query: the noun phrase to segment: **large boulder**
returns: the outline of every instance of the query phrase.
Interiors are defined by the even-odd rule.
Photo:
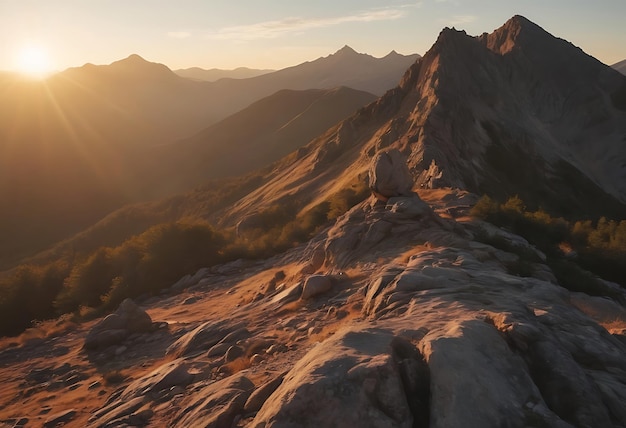
[[[134,333],[142,333],[151,331],[153,328],[153,322],[148,314],[130,299],[125,299],[114,313],[109,315],[94,325],[85,338],[84,348],[90,350],[101,349],[121,342]]]
[[[387,201],[388,198],[400,196],[411,196],[414,183],[413,178],[408,168],[405,158],[398,149],[391,149],[378,153],[375,157],[369,169],[369,187],[380,200]]]
[[[369,329],[357,331],[343,330],[330,339],[315,347],[289,372],[273,394],[267,399],[250,426],[255,427],[326,427],[335,426],[358,427],[413,427],[414,418],[420,418],[427,413],[427,403],[421,406],[417,405],[413,397],[422,384],[429,385],[427,376],[417,376],[412,387],[402,366],[407,362],[412,367],[419,364],[419,352],[413,348],[414,356],[399,349],[398,338],[383,330]]]

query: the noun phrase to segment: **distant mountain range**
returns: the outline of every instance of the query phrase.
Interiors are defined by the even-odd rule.
[[[298,149],[362,107],[376,100],[376,96],[366,92],[344,87],[327,90],[313,89],[304,91],[282,90],[260,100],[189,138],[175,143],[156,147],[141,156],[147,166],[146,173],[154,176],[146,193],[158,188],[161,196],[166,188],[168,193],[181,192],[197,186],[210,179],[237,176],[263,167]],[[152,165],[161,165],[157,169]]]
[[[254,77],[276,71],[277,70],[265,69],[252,69],[245,67],[239,67],[235,69],[229,70],[213,68],[214,69],[204,69],[197,67],[190,68],[173,70],[177,75],[194,80],[206,81],[213,82],[224,78],[237,79],[241,79]]]
[[[78,231],[120,206],[149,197],[163,197],[168,189],[187,190],[173,183],[200,184],[189,177],[218,176],[211,171],[181,176],[172,166],[171,159],[205,159],[191,152],[171,157],[157,157],[149,148],[185,139],[257,101],[282,89],[333,88],[350,82],[380,90],[393,87],[412,58],[393,55],[386,59],[378,59],[343,48],[339,53],[298,66],[250,79],[223,79],[217,82],[200,82],[180,77],[163,65],[145,61],[138,54],[102,67],[90,64],[64,71],[42,82],[28,81],[7,73],[0,76],[0,198],[8,208],[0,212],[0,232],[5,238],[0,246],[0,260],[28,253],[30,248],[39,248]],[[286,152],[279,141],[290,141],[284,145],[292,151],[352,112],[345,109],[358,108],[375,97],[345,89],[323,98],[326,102],[336,96],[336,104],[326,103],[321,118],[314,123],[304,114],[282,130],[272,144],[263,144],[255,148],[255,161],[248,160],[247,167],[260,167],[259,161],[271,162]],[[233,168],[225,168],[217,161],[222,174],[245,171],[244,162]],[[364,62],[378,65],[376,69],[360,70]],[[302,134],[293,134],[296,122],[302,124]],[[266,115],[281,109],[274,101]],[[249,123],[238,124],[239,128],[255,130]],[[148,183],[171,183],[160,187],[149,187]],[[172,180],[162,174],[165,169],[173,172]],[[183,146],[196,151],[203,144]],[[311,106],[311,112],[318,108],[324,101]],[[290,114],[304,113],[295,108]],[[157,158],[161,163],[149,163]]]

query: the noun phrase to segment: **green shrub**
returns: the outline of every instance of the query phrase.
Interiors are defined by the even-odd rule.
[[[603,278],[626,285],[626,221],[617,221],[600,218],[595,225],[591,220],[579,220],[573,223],[563,218],[556,218],[542,210],[531,212],[527,211],[522,200],[516,196],[501,204],[484,195],[472,209],[471,214],[499,226],[504,227],[525,238],[544,252],[548,257],[548,261],[561,285],[572,290],[601,295],[614,294],[612,290],[604,286],[590,271]],[[500,242],[490,242],[498,239],[486,237],[481,238],[486,242],[499,248],[514,252],[512,248],[505,248],[508,244]],[[565,259],[561,247],[571,247],[575,255],[574,261]]]

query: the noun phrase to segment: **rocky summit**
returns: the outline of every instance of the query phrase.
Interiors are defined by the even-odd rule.
[[[624,135],[624,116],[620,99],[625,78],[522,17],[515,17],[493,33],[474,38],[450,28],[443,31],[433,49],[407,71],[401,85],[273,167],[266,182],[221,213],[223,227],[233,226],[253,212],[292,195],[300,196],[304,210],[355,179],[366,180],[372,194],[300,245],[266,259],[236,261],[192,271],[158,295],[124,301],[114,314],[79,325],[63,319],[31,329],[20,338],[3,338],[0,350],[0,423],[5,426],[170,427],[429,427],[434,428],[473,427],[626,427],[626,290],[618,284],[595,277],[596,296],[563,287],[546,255],[522,236],[469,215],[485,188],[505,193],[547,188],[537,199],[545,202],[558,193],[562,208],[593,201],[594,192],[621,210],[625,185],[614,163],[626,157],[623,147],[613,144]],[[568,178],[579,187],[555,186]],[[589,138],[607,136],[591,148]],[[540,174],[542,186],[527,188]],[[583,98],[591,101],[591,108],[574,101]],[[588,119],[589,108],[598,114]]]

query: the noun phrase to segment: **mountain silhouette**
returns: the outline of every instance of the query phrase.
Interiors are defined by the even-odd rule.
[[[125,204],[146,198],[145,169],[137,170],[136,160],[148,148],[173,142],[193,135],[264,97],[290,86],[296,86],[300,89],[333,88],[319,83],[324,81],[331,85],[352,79],[350,69],[333,72],[333,68],[342,65],[327,64],[318,69],[325,75],[320,78],[306,63],[269,79],[223,79],[217,82],[198,82],[178,76],[164,65],[147,61],[136,54],[108,65],[88,64],[59,73],[43,81],[24,80],[7,73],[0,78],[2,97],[0,101],[0,150],[0,198],[11,208],[0,212],[0,231],[6,238],[0,247],[0,261],[7,257],[16,260],[33,248],[39,248],[79,231],[107,213]],[[381,69],[371,82],[389,81],[389,69]],[[392,81],[396,81],[405,66],[393,70]],[[283,81],[281,76],[290,78],[290,82]]]
[[[218,68],[208,69],[204,69],[197,67],[192,67],[190,68],[173,70],[178,76],[196,80],[213,82],[223,78],[242,79],[254,77],[276,71],[277,70],[263,69],[253,69],[245,67],[239,67],[232,70],[216,69]]]
[[[149,187],[160,191],[155,196],[178,192],[198,186],[210,179],[238,176],[262,168],[296,150],[354,112],[377,98],[373,94],[344,87],[327,90],[315,89],[303,91],[283,90],[262,99],[191,137],[172,144],[157,147],[141,155],[148,164],[148,174],[158,172]]]

